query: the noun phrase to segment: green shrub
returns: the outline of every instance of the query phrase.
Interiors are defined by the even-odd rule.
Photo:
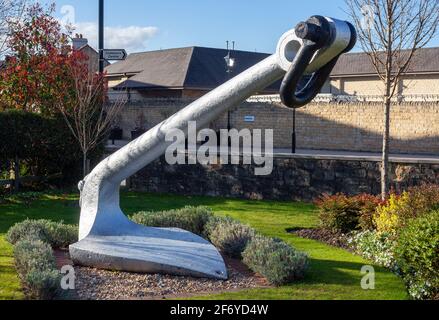
[[[81,176],[81,164],[82,155],[78,144],[71,133],[62,116],[58,116],[50,117],[37,113],[14,110],[0,111],[0,162],[4,162],[9,161],[14,162],[17,158],[21,166],[26,168],[26,174],[42,177],[61,174],[62,178],[56,181],[57,185],[64,186],[71,186],[79,180]],[[104,150],[105,142],[103,142],[90,153],[89,157],[94,162],[100,159]],[[45,188],[46,184],[39,184],[37,189]]]
[[[235,258],[241,258],[243,252],[251,239],[255,236],[255,232],[252,228],[237,221],[227,218],[212,218],[206,227],[206,233],[211,242],[226,255]]]
[[[32,271],[43,271],[56,269],[55,259],[53,254],[52,249],[49,244],[39,240],[26,239],[18,242],[14,248],[14,252],[15,264],[18,272],[22,280],[26,280],[26,275]]]
[[[401,270],[411,296],[416,299],[430,299],[439,297],[439,211],[434,211],[424,216],[410,221],[405,228],[401,230],[395,252],[395,258]]]
[[[322,227],[337,232],[347,233],[362,228],[367,229],[371,228],[372,220],[371,211],[372,213],[379,203],[379,198],[369,195],[362,195],[350,197],[343,194],[338,194],[333,196],[328,195],[324,195],[316,202],[320,212],[319,216]]]
[[[27,239],[37,239],[49,244],[54,248],[64,248],[78,240],[78,229],[76,226],[64,225],[64,224],[47,220],[26,220],[11,227],[6,236],[7,241],[14,245],[20,241]]]
[[[135,222],[149,227],[170,228],[179,228],[196,234],[202,236],[206,225],[209,220],[213,215],[211,209],[204,207],[186,207],[182,209],[159,212],[140,212],[134,215],[130,218]]]
[[[47,226],[50,221],[44,220],[30,220],[28,219],[20,223],[18,223],[11,227],[7,233],[6,237],[7,241],[13,245],[15,245],[19,242],[28,239],[36,239],[48,243],[50,242],[50,238],[49,231]]]
[[[413,219],[415,219],[424,215],[431,211],[439,208],[439,186],[435,185],[423,185],[418,187],[413,187],[399,195],[392,194],[387,203],[378,207],[377,212],[374,218],[375,224],[379,232],[397,232],[410,222]]]
[[[56,223],[52,222],[47,225],[50,240],[50,245],[54,248],[66,248],[70,245],[78,241],[78,237],[79,231],[77,226],[67,225],[60,222]]]
[[[14,255],[16,268],[20,278],[25,288],[26,294],[29,298],[42,300],[53,299],[60,291],[60,281],[61,277],[59,272],[56,267],[55,257],[49,244],[39,240],[26,239],[18,242],[14,248]]]
[[[58,270],[54,269],[50,270],[48,269],[43,271],[37,270],[31,270],[26,276],[25,282],[28,296],[33,299],[46,300],[51,300],[59,296],[61,291],[60,286],[61,276]]]
[[[248,245],[243,254],[243,261],[250,269],[263,275],[271,284],[279,286],[290,283],[295,280],[302,279],[308,266],[308,259],[307,255],[301,252],[297,251],[287,244],[279,240],[256,235]]]
[[[366,231],[357,233],[350,237],[349,243],[354,251],[366,259],[370,260],[380,265],[388,268],[397,271],[397,266],[395,262],[394,253],[396,242],[395,235],[384,233],[379,233],[375,231],[370,231]]]

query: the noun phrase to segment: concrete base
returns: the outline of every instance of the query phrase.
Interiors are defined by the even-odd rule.
[[[215,247],[207,241],[189,232],[179,229],[148,228],[137,225],[130,230],[115,236],[89,236],[77,243],[70,246],[70,256],[75,264],[103,269],[142,273],[155,273],[208,278],[228,280],[228,273],[223,258]]]

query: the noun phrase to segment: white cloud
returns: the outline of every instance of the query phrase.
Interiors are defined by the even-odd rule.
[[[126,27],[105,27],[105,47],[109,49],[125,49],[129,52],[138,52],[147,50],[147,46],[150,39],[154,37],[159,31],[157,27],[150,26],[146,27],[134,26],[130,26]],[[75,28],[74,33],[84,34],[82,35],[89,40],[89,43],[92,47],[97,48],[98,36],[97,24],[89,22],[80,22],[75,24]]]

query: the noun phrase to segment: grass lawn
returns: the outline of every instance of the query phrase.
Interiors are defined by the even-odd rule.
[[[376,289],[367,291],[362,289],[360,285],[362,276],[360,271],[362,266],[371,264],[361,258],[343,250],[331,247],[316,241],[302,239],[288,234],[284,229],[291,228],[315,227],[318,223],[317,214],[313,205],[289,202],[251,201],[201,197],[183,197],[171,195],[156,195],[137,193],[123,193],[121,203],[122,207],[127,215],[143,210],[154,211],[178,208],[188,205],[198,206],[203,205],[211,208],[219,215],[228,215],[251,225],[263,234],[280,238],[299,249],[308,253],[311,258],[311,267],[304,281],[280,288],[251,290],[235,293],[229,293],[199,298],[206,299],[331,299],[408,299],[403,282],[397,276],[382,268],[376,266]],[[4,235],[10,226],[27,218],[34,219],[44,218],[58,221],[62,220],[67,223],[78,224],[79,210],[75,204],[77,200],[77,195],[55,196],[48,195],[30,205],[20,204],[0,205],[0,299],[19,299],[23,297],[20,288],[17,276],[13,269],[12,252],[11,248],[4,239]]]

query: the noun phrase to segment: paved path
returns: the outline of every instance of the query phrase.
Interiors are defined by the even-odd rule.
[[[365,152],[337,151],[325,150],[316,150],[298,149],[294,155],[290,149],[275,149],[272,154],[276,157],[301,158],[331,160],[372,161],[381,162],[381,153]],[[408,154],[390,154],[390,161],[396,163],[416,163],[435,164],[439,164],[439,155]],[[110,152],[114,152],[126,145],[130,141],[115,141],[114,146],[111,141],[107,145],[107,150]],[[235,149],[232,153],[234,153]]]

